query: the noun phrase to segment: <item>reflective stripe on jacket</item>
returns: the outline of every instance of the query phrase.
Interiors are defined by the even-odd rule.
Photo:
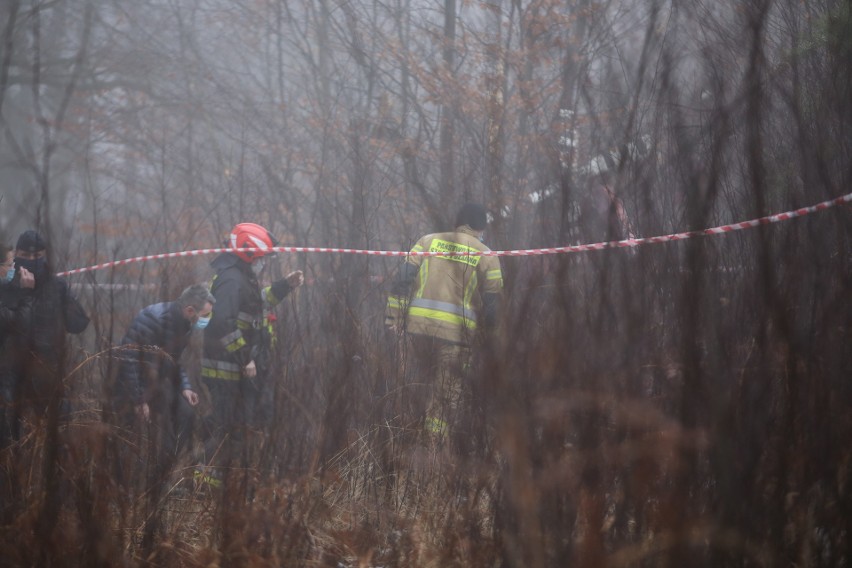
[[[386,323],[404,322],[407,333],[433,336],[453,342],[467,344],[483,317],[483,297],[490,294],[497,295],[501,293],[503,284],[502,273],[498,257],[480,256],[409,256],[399,271],[393,290],[388,299]],[[417,242],[411,251],[454,252],[477,252],[490,250],[476,238],[476,232],[465,225],[452,232],[426,235]]]
[[[216,299],[210,322],[205,329],[201,377],[228,380],[240,380],[243,367],[257,357],[262,346],[261,330],[265,317],[264,310],[279,303],[290,291],[289,283],[283,280],[261,289],[250,265],[230,253],[223,253],[210,264],[216,272],[210,287],[211,292]]]
[[[229,253],[225,253],[215,258],[211,265],[216,272],[210,287],[211,293],[216,299],[210,321],[204,332],[204,344],[201,375],[206,378],[237,380],[241,378],[241,371],[253,358],[252,348],[256,345],[258,331],[262,315],[262,301],[258,282],[249,264]]]

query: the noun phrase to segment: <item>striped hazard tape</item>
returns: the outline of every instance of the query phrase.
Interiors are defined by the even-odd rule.
[[[549,248],[472,252],[440,252],[424,251],[414,252],[354,249],[348,248],[285,246],[273,247],[270,251],[285,253],[326,253],[355,254],[390,257],[427,256],[529,256],[572,253],[617,248],[630,248],[642,245],[684,240],[702,236],[726,234],[732,232],[780,222],[800,217],[846,203],[852,202],[852,192],[837,198],[799,209],[746,221],[705,229],[644,238],[631,238],[622,240]],[[223,253],[234,250],[230,248],[209,248],[141,256],[108,262],[58,273],[58,276],[67,276],[140,262]],[[245,248],[241,251],[260,251],[260,249]]]

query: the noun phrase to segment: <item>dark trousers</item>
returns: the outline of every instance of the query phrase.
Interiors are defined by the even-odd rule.
[[[7,369],[0,373],[0,449],[6,448],[20,439],[22,434],[22,423],[24,415],[29,412],[36,420],[46,418],[50,402],[58,397],[60,423],[67,421],[71,414],[70,403],[64,397],[61,380],[53,367],[47,365],[39,364],[26,369],[13,371]]]
[[[54,425],[57,429],[69,420],[71,414],[69,401],[64,398],[61,380],[55,366],[49,365],[42,361],[35,361],[28,365],[3,369],[0,373],[0,524],[8,522],[24,504],[26,498],[22,490],[20,472],[16,470],[21,456],[16,445],[23,437],[24,417],[28,415],[38,424],[46,424],[51,407],[57,413],[58,423]],[[61,441],[54,438],[52,443],[60,444],[57,456],[61,454]]]
[[[239,380],[227,380],[204,377],[203,381],[209,392],[212,407],[210,413],[204,418],[204,462],[208,465],[220,467],[230,464],[241,455],[245,456],[247,433],[256,428],[257,410],[264,405],[260,402],[263,396],[271,396],[271,393],[264,393],[256,386],[256,382],[244,378]]]
[[[8,448],[11,444],[19,435],[17,422],[16,409],[14,405],[14,386],[10,377],[0,377],[0,450]]]
[[[119,451],[119,468],[118,475],[123,484],[137,485],[144,483],[149,486],[166,481],[190,447],[195,417],[194,410],[182,395],[173,388],[156,393],[149,403],[149,420],[147,421],[137,413],[135,404],[125,399],[118,399],[116,411],[120,428],[125,432],[125,436],[120,436],[124,449]],[[127,437],[130,441],[129,445],[124,441]]]

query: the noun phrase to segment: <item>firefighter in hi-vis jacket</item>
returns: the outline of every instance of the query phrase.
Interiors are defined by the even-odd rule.
[[[243,430],[252,422],[262,398],[271,396],[268,380],[269,341],[264,341],[264,324],[268,319],[265,309],[278,303],[303,282],[303,272],[297,270],[262,290],[258,282],[265,260],[277,242],[264,227],[251,223],[240,223],[233,228],[230,235],[231,251],[220,254],[211,264],[216,273],[213,279],[210,290],[216,301],[210,323],[205,329],[201,376],[210,395],[212,410],[205,418],[205,465],[225,465],[236,456],[233,451],[243,442]],[[200,466],[195,477],[217,486],[219,471],[214,469],[211,476],[206,475]]]
[[[504,285],[499,259],[491,256],[419,256],[411,255],[400,267],[389,295],[385,325],[397,331],[404,331],[410,340],[418,375],[418,382],[426,384],[427,392],[425,404],[424,429],[440,440],[458,426],[461,412],[465,411],[467,394],[464,377],[471,363],[471,347],[477,334],[495,328],[498,322],[499,300]],[[458,211],[454,231],[426,235],[419,240],[411,251],[454,252],[458,253],[490,251],[480,240],[487,223],[486,210],[480,205],[468,203]]]

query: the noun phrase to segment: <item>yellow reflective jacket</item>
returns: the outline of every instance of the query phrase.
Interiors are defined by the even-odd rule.
[[[400,268],[389,298],[386,313],[386,325],[402,324],[408,333],[431,336],[456,343],[469,344],[478,327],[496,326],[497,299],[502,291],[503,279],[498,257],[478,256],[409,256]],[[477,232],[465,225],[452,232],[430,234],[422,237],[410,252],[430,251],[435,252],[478,252],[491,250],[477,239]]]

